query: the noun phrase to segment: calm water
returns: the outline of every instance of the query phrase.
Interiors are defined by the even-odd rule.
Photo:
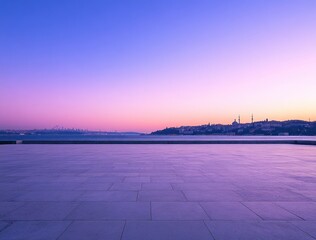
[[[58,134],[36,135],[24,135],[12,134],[8,135],[0,134],[0,140],[145,140],[143,141],[150,140],[316,140],[316,136],[214,136],[216,135],[208,136],[164,136],[142,135],[116,135],[82,134],[69,134],[71,135],[63,134]]]

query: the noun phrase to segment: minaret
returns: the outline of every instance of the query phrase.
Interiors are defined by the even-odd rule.
[[[252,124],[254,120],[253,115],[252,113],[251,118],[251,122]]]
[[[240,115],[238,115],[238,122],[240,125]]]

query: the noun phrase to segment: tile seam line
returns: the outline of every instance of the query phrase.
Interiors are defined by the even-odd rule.
[[[281,222],[290,223],[294,221],[292,220],[264,220],[266,221],[258,220],[230,220],[202,219],[196,219],[174,220],[166,219],[167,220],[158,219],[160,220],[141,219],[126,218],[108,219],[100,219],[96,218],[92,219],[81,218],[79,219],[64,219],[66,220],[58,219],[53,220],[45,219],[38,219],[34,220],[28,219],[19,219],[15,220],[9,219],[3,219],[0,221],[6,221],[11,223],[18,222],[69,222],[73,222],[71,221],[80,222],[115,222],[130,221],[143,222],[141,221],[158,222],[179,222],[177,221],[184,222],[199,222],[203,221],[222,222],[258,222],[256,223],[265,222]],[[307,222],[309,221],[301,220],[297,220],[296,221],[303,222]],[[310,220],[313,221],[315,220]]]
[[[28,202],[26,201],[21,201],[23,204],[22,205],[18,207],[13,210],[10,211],[3,215],[6,216],[19,209],[26,205]],[[18,203],[20,203],[15,201],[10,201],[8,202]]]
[[[60,239],[61,236],[67,231],[69,227],[73,224],[74,220],[72,220],[64,230],[65,231],[61,231],[63,232],[56,238],[56,240]]]
[[[245,206],[244,202],[240,201],[239,203],[255,214],[255,215],[259,217],[261,221],[265,221],[264,220],[261,216],[251,209],[246,205]]]
[[[206,223],[204,219],[203,222],[203,223],[205,227],[206,227],[208,231],[211,235],[213,239],[214,240],[216,240],[215,236],[213,234],[209,228],[208,228]]]
[[[278,204],[278,202],[274,202],[274,204],[278,206],[282,209],[290,213],[291,214],[295,215],[296,216],[302,220],[305,221],[307,220],[302,217],[296,214],[289,210]]]
[[[75,198],[75,200],[69,202],[81,202],[78,200],[80,200],[82,196],[84,196],[85,193],[86,195],[87,190],[85,190],[81,193],[80,194],[80,195]],[[65,201],[60,201],[63,202]],[[67,192],[69,192],[68,190]],[[67,202],[66,200],[65,202]]]
[[[70,219],[68,218],[71,214],[73,212],[82,205],[84,204],[81,202],[76,202],[77,204],[77,206],[73,207],[63,219],[64,221],[71,220],[69,221],[73,220],[75,219]]]
[[[316,237],[313,236],[307,232],[303,230],[303,229],[296,225],[291,222],[293,221],[288,221],[290,224],[299,230],[303,232],[309,236],[314,239],[316,239]]]
[[[147,201],[139,201],[133,200],[125,201],[127,200],[122,201],[114,200],[108,201],[110,200],[91,200],[75,201],[71,200],[67,201],[53,200],[54,201],[48,200],[39,200],[41,201],[35,200],[36,201],[32,200],[28,201],[23,201],[23,203],[27,204],[28,203],[75,203],[79,204],[84,203],[98,202],[111,203],[115,203],[126,202],[130,203],[141,202],[149,202]],[[22,207],[25,205],[23,205],[7,213],[11,213],[13,211],[17,210],[17,209]],[[12,201],[10,202],[17,203],[21,202],[22,201]]]
[[[201,202],[197,202],[198,204],[202,209],[206,215],[209,219],[207,220],[212,220],[211,216],[208,214],[202,205]],[[205,221],[204,219],[203,221]],[[214,239],[215,239],[215,238],[214,237]]]
[[[8,223],[4,228],[0,230],[0,234],[5,230],[10,227],[10,226],[14,224],[15,221],[13,220],[8,220],[7,219]],[[5,219],[4,221],[6,221]]]
[[[180,191],[183,196],[185,200],[185,202],[190,202],[184,193],[183,190],[179,190],[179,193]]]
[[[114,186],[114,182],[110,182],[110,186],[104,191],[113,191],[112,188]],[[102,190],[101,189],[101,191],[102,191]]]
[[[127,220],[124,220],[124,224],[120,238],[120,240],[124,239],[123,238],[123,236],[127,222]]]

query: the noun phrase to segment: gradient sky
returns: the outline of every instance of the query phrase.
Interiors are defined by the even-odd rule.
[[[282,120],[293,119],[316,120],[316,0],[250,0],[246,1],[152,0],[109,1],[21,0],[0,0],[0,129],[14,128],[19,129],[50,128],[56,125],[94,130],[141,131],[147,132],[168,126],[195,125],[209,123],[231,123],[240,113],[242,122],[249,122],[253,112],[255,120],[270,119]]]

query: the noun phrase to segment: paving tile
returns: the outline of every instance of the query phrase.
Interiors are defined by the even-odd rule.
[[[238,189],[237,187],[232,184],[228,183],[191,183],[185,182],[187,183],[172,183],[173,189],[176,190],[196,190],[194,191],[202,190],[200,191],[209,190],[231,190]]]
[[[214,191],[208,190],[210,191],[203,190],[205,191],[183,191],[184,194],[188,200],[189,201],[227,201],[225,202],[231,201],[235,202],[236,201],[240,201],[242,200],[240,196],[236,193],[234,191],[228,190],[220,190]]]
[[[243,201],[267,201],[271,202],[276,201],[295,201],[293,202],[302,201],[310,201],[312,200],[298,193],[293,192],[289,190],[265,190],[259,189],[261,190],[257,190],[251,189],[253,190],[236,190],[237,193],[242,197]]]
[[[166,179],[171,179],[175,180],[176,178],[179,179],[181,178],[182,182],[183,181],[180,175],[175,174],[174,169],[171,165],[165,165],[165,168],[168,168],[166,169],[159,169],[155,167],[155,168],[150,171],[146,172],[139,173],[142,175],[140,176],[149,176],[151,179],[151,183],[153,179],[157,179],[159,183],[160,181],[158,180],[164,180],[161,182],[165,182]]]
[[[128,172],[120,171],[120,167],[119,169],[118,167],[116,171],[118,172],[107,172],[106,176],[107,175],[108,176],[112,176],[127,177],[136,177],[140,176],[140,173],[134,172]]]
[[[154,190],[150,191],[139,191],[138,198],[137,200],[140,201],[186,201],[186,200],[182,192],[178,191],[173,191],[167,190],[163,191]]]
[[[64,190],[62,191],[30,191],[26,192],[12,199],[15,201],[75,201],[85,192],[83,191],[69,191]]]
[[[24,189],[30,185],[31,184],[27,183],[6,183],[0,182],[0,190],[1,192],[6,191],[21,191],[26,190]]]
[[[82,201],[136,201],[137,196],[137,192],[135,191],[86,191],[85,193],[80,196],[79,200]]]
[[[193,183],[207,183],[211,182],[211,179],[207,177],[201,176],[199,175],[202,173],[198,173],[198,176],[194,175],[196,176],[188,176],[182,177],[184,181],[184,182]]]
[[[111,189],[109,188],[114,184],[110,183],[96,182],[92,183],[88,182],[90,183],[84,182],[86,183],[83,183],[79,185],[74,189],[77,190],[98,190],[103,191]]]
[[[84,202],[71,212],[67,217],[67,219],[74,220],[122,220],[129,219],[134,220],[132,219],[145,220],[150,219],[150,204],[147,202]]]
[[[171,184],[169,183],[142,183],[142,188],[140,189],[145,190],[173,190]]]
[[[316,183],[312,183],[296,181],[291,181],[286,183],[286,186],[295,192],[300,193],[302,191],[315,191]]]
[[[129,190],[136,191],[141,190],[141,183],[135,182],[124,182],[122,183],[114,183],[110,189],[111,190]]]
[[[316,173],[315,150],[312,146],[284,145],[207,145],[31,145],[20,145],[12,146],[6,145],[0,146],[0,220],[0,228],[5,226],[5,231],[12,226],[6,225],[23,221],[32,222],[40,220],[48,223],[58,220],[81,220],[70,229],[68,238],[77,238],[96,233],[105,234],[107,227],[102,227],[100,222],[135,221],[122,236],[131,239],[178,239],[212,239],[203,222],[206,213],[202,214],[197,205],[210,204],[211,216],[216,216],[220,219],[243,219],[217,221],[215,231],[218,240],[224,237],[228,239],[309,239],[308,234],[314,237]],[[239,202],[259,215],[263,220],[251,220],[253,216],[241,206]],[[85,193],[85,199],[76,198],[76,193]],[[34,239],[25,233],[21,239]],[[135,198],[139,190],[139,199]],[[96,222],[87,224],[87,220]],[[137,225],[136,231],[131,228]],[[206,234],[199,235],[206,230]]]
[[[14,210],[24,205],[24,203],[22,202],[0,202],[0,219],[2,219],[6,216],[5,215]]]
[[[276,204],[272,202],[244,202],[243,204],[253,211],[263,219],[266,220],[301,220],[299,217],[282,208]]]
[[[246,240],[302,240],[312,240],[313,238],[288,222],[284,222],[252,221],[206,221],[206,224],[209,228],[213,235],[216,240],[231,240],[235,239]]]
[[[296,192],[304,196],[309,199],[314,200],[312,201],[316,201],[316,190],[314,190],[310,189],[311,190],[293,190]],[[313,185],[315,185],[314,188],[316,189],[316,184]]]
[[[72,202],[26,202],[24,205],[10,212],[3,217],[3,219],[8,220],[62,220],[79,204]]]
[[[10,223],[5,221],[0,221],[0,232],[7,227]]]
[[[198,220],[209,219],[205,212],[198,203],[184,202],[153,202],[151,203],[152,211],[152,219],[155,220]]]
[[[56,240],[63,232],[69,226],[70,222],[68,221],[19,221],[15,222],[5,229],[0,232],[0,240],[28,240],[26,239],[35,240]]]
[[[165,177],[153,176],[155,177],[151,177],[151,182],[156,183],[180,183],[185,181],[180,177]]]
[[[124,180],[124,182],[130,182],[145,183],[150,182],[150,177],[126,177]]]
[[[77,174],[69,174],[68,172],[67,176],[63,175],[60,176],[54,179],[54,182],[58,183],[59,182],[70,182],[78,184],[85,182],[87,179],[87,177],[77,176]]]
[[[58,239],[59,240],[108,240],[106,239],[113,240],[120,240],[123,230],[125,222],[121,221],[74,221],[67,229]]]
[[[26,177],[18,176],[2,176],[1,178],[1,182],[4,183],[15,183],[25,178]]]
[[[258,216],[246,207],[240,203],[238,202],[202,202],[201,205],[208,215],[212,220],[262,220]]]
[[[152,179],[152,177],[170,177],[174,177],[174,170],[169,167],[171,166],[167,166],[170,168],[166,171],[167,170],[162,171],[157,169],[157,168],[150,170],[152,171],[145,172],[141,172],[140,175],[141,176],[151,177],[151,181]]]
[[[80,186],[81,183],[63,182],[35,182],[30,185],[29,185],[23,190],[28,191],[60,191],[64,190],[66,191],[70,190],[74,190]]]
[[[210,233],[207,229],[205,225],[202,221],[135,221],[133,222],[127,222],[123,233],[122,240],[170,240],[209,240],[213,239]]]
[[[59,176],[60,175],[48,176],[44,176],[40,175],[39,177],[36,173],[34,175],[28,174],[30,175],[19,181],[21,183],[27,183],[31,184],[38,183],[43,183],[41,182],[46,183],[53,182],[55,183],[54,179],[55,181]]]
[[[86,180],[85,183],[110,183],[123,182],[124,178],[125,177],[117,176],[109,176],[107,177],[91,177]]]
[[[316,220],[316,202],[278,202],[276,204],[290,212],[306,220]]]
[[[11,201],[18,196],[22,194],[21,191],[1,191],[0,197],[0,201],[2,202]]]
[[[294,222],[290,222],[293,224],[303,231],[307,233],[311,236],[315,238],[316,240],[316,221],[296,221]]]

